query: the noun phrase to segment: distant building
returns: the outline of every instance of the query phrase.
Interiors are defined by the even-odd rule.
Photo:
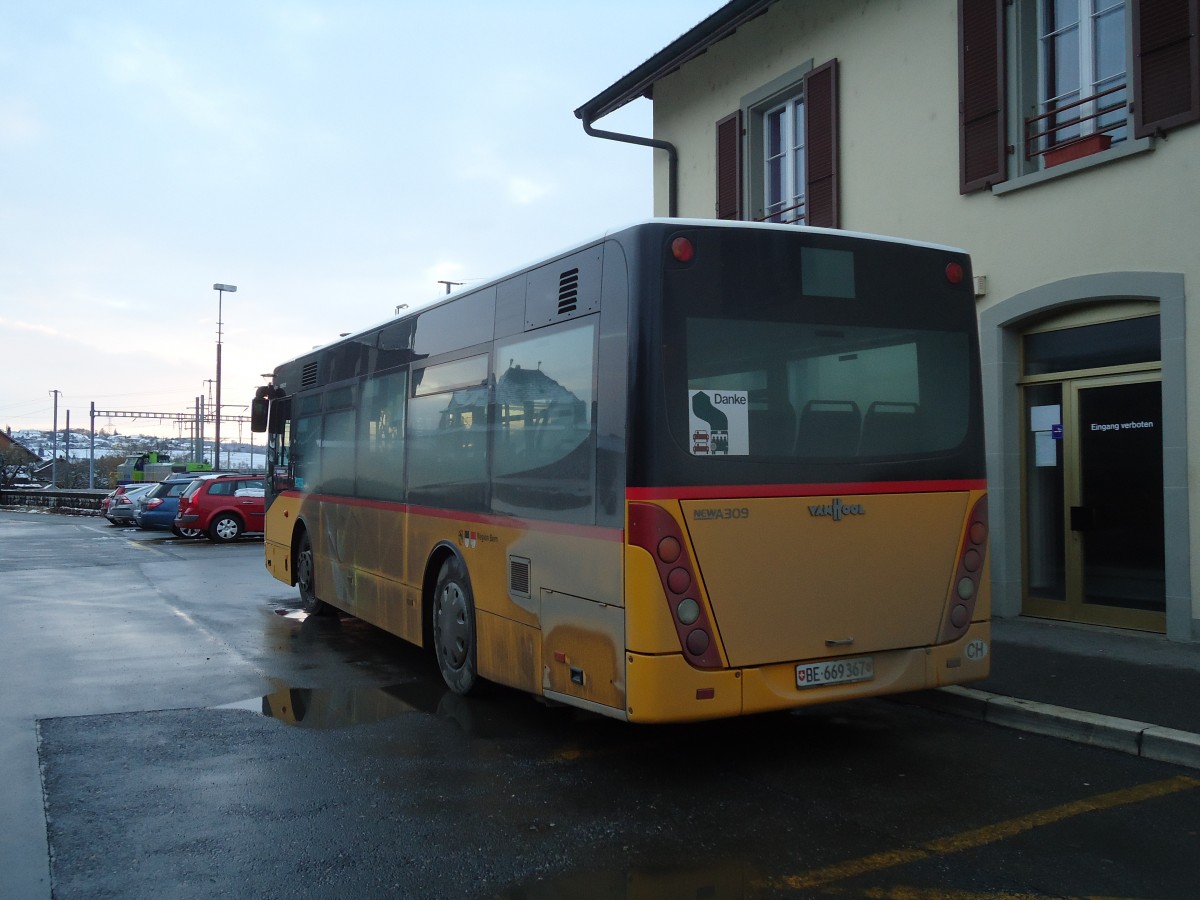
[[[7,464],[17,464],[24,465],[39,462],[41,458],[36,454],[12,438],[9,432],[0,432],[0,454]]]

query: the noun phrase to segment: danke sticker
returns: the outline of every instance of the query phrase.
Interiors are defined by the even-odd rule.
[[[690,448],[692,455],[704,456],[749,455],[748,404],[748,391],[700,390],[689,390]]]

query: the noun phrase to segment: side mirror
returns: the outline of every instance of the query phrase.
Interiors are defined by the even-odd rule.
[[[272,434],[281,435],[285,433],[287,424],[291,417],[291,399],[280,392],[270,401],[268,417],[268,431]]]
[[[269,406],[270,402],[268,398],[256,395],[251,404],[251,431],[255,433],[262,433],[267,430]]]

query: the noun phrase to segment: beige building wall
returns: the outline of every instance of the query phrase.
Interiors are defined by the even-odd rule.
[[[1200,125],[1176,129],[1164,140],[1142,141],[1137,151],[1103,165],[1069,164],[1056,170],[1060,175],[1014,190],[1011,181],[1003,191],[959,195],[957,9],[954,0],[784,0],[654,86],[654,137],[675,143],[679,151],[679,216],[712,218],[715,210],[715,122],[737,109],[745,96],[805,64],[839,60],[841,227],[965,247],[972,254],[976,275],[987,275],[986,293],[978,300],[981,316],[1008,300],[1045,291],[1079,277],[1106,273],[1167,273],[1193,295],[1200,284]],[[1173,458],[1167,458],[1167,484],[1185,495],[1167,511],[1168,527],[1179,526],[1200,537],[1200,413],[1179,430]],[[1169,415],[1168,392],[1188,408],[1200,397],[1200,358],[1186,349],[1200,347],[1200,315],[1184,316],[1182,301],[1177,306],[1185,356],[1194,360],[1173,370],[1170,386],[1164,370],[1164,415]],[[1018,585],[1000,583],[1000,609],[1014,615],[1012,590],[1019,590],[1019,560],[1013,561],[1011,544],[1020,540],[1020,523],[1004,522],[996,538],[1001,561],[1009,551],[1010,582],[1014,572]],[[1176,591],[1200,583],[1200,553],[1176,552],[1168,559]],[[989,442],[989,477],[995,489],[1012,492],[1012,459],[1000,455],[1020,452]],[[1191,614],[1168,623],[1170,636],[1200,639],[1200,598],[1176,598],[1175,610],[1190,608]],[[666,215],[666,154],[655,153],[655,214]],[[1001,395],[989,399],[989,416],[1011,415],[1012,385],[992,384]],[[1016,373],[998,368],[987,375],[1004,381]]]

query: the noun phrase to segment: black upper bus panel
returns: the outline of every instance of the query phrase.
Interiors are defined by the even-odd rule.
[[[525,329],[531,330],[598,311],[601,305],[603,246],[599,244],[528,272],[525,304]]]

